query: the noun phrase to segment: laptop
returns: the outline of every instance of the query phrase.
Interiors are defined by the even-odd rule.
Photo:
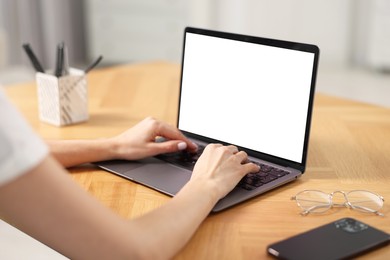
[[[210,143],[233,144],[248,154],[250,160],[260,165],[261,169],[260,173],[253,173],[246,175],[233,190],[216,204],[212,211],[218,212],[295,180],[305,172],[314,93],[319,55],[319,48],[314,45],[196,28],[188,27],[184,31],[180,92],[178,103],[177,127],[192,141],[198,144],[201,153],[203,147]],[[117,160],[100,162],[96,164],[103,169],[171,196],[175,195],[190,179],[193,167],[199,156],[184,151],[136,161]]]

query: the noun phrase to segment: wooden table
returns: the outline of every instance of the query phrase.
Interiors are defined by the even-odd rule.
[[[389,109],[327,96],[316,93],[308,156],[307,169],[303,177],[294,182],[225,211],[208,217],[185,248],[177,255],[175,259],[262,259],[269,258],[266,253],[266,246],[273,242],[344,217],[352,217],[390,233],[390,113]],[[176,118],[180,73],[179,65],[162,62],[150,63],[120,66],[92,71],[88,77],[90,118],[88,122],[60,128],[40,122],[37,113],[37,104],[35,83],[23,84],[7,88],[8,94],[37,132],[45,139],[64,139],[108,137],[119,133],[149,115],[176,125]],[[167,202],[170,198],[160,193],[88,165],[70,169],[72,178],[80,185],[104,204],[125,218],[133,218],[154,209]],[[381,194],[386,200],[383,211],[385,217],[359,213],[345,208],[331,210],[323,215],[300,216],[296,203],[290,200],[291,196],[304,189],[317,189],[329,192],[340,190],[367,189]],[[364,259],[390,259],[390,247],[385,247],[363,256]]]

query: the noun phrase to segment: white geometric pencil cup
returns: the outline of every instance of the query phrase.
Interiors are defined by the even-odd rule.
[[[39,72],[36,75],[38,97],[39,115],[40,120],[47,123],[57,126],[63,126],[77,123],[87,121],[89,117],[88,112],[88,99],[87,82],[85,72],[81,70],[70,68],[69,71],[69,75],[59,77],[59,78],[53,75]]]

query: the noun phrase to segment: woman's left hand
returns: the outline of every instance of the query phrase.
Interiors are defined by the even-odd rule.
[[[121,134],[110,139],[113,143],[115,157],[119,159],[134,160],[140,159],[164,153],[168,153],[186,149],[190,151],[196,152],[197,146],[187,138],[175,127],[151,117],[147,117],[136,125]],[[156,142],[156,137],[163,137],[168,140],[164,142]]]

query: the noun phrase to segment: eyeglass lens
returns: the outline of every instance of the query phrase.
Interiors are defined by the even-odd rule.
[[[371,192],[367,191],[352,191],[348,193],[347,194],[347,198],[349,202],[351,207],[358,210],[367,212],[376,212],[382,208],[383,206],[383,199],[377,195]]]
[[[328,210],[331,206],[331,199],[330,195],[320,191],[316,191],[312,190],[314,191],[305,191],[298,193],[295,197],[297,203],[304,211],[304,213],[315,212],[319,213]]]

